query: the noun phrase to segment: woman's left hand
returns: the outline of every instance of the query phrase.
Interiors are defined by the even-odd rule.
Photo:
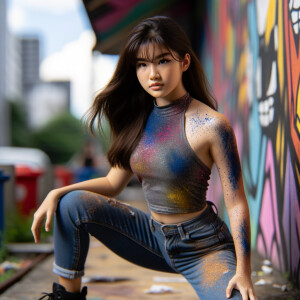
[[[245,274],[240,274],[236,273],[229,282],[226,291],[226,298],[230,298],[233,289],[235,288],[235,289],[239,290],[243,300],[249,300],[247,299],[254,300],[258,300],[258,299],[255,294],[254,288],[250,277]]]

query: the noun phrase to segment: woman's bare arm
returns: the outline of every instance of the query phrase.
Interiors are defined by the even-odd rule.
[[[109,197],[113,197],[119,194],[128,183],[132,176],[132,171],[127,171],[123,169],[117,168],[111,168],[108,174],[104,177],[89,180],[77,183],[67,186],[54,190],[56,194],[60,197],[65,194],[71,191],[76,190],[84,190],[97,193]]]
[[[111,168],[107,176],[95,179],[93,179],[77,183],[50,191],[39,208],[35,213],[31,229],[36,243],[40,242],[41,229],[44,222],[45,222],[45,230],[48,231],[50,230],[52,218],[55,213],[57,206],[58,201],[61,197],[69,192],[76,190],[83,190],[96,193],[101,194],[108,197],[113,197],[119,194],[126,186],[132,177],[132,173],[133,172],[118,168]]]
[[[210,151],[219,173],[223,188],[225,205],[229,216],[230,224],[236,252],[237,260],[237,264],[236,273],[229,283],[226,292],[227,297],[229,297],[234,287],[239,290],[244,300],[248,300],[248,296],[252,300],[256,299],[255,294],[251,280],[251,275],[250,254],[251,250],[250,237],[251,239],[249,210],[244,190],[241,167],[239,157],[235,136],[232,128],[229,122],[224,116],[220,115],[214,127],[214,131],[211,136],[211,144]]]

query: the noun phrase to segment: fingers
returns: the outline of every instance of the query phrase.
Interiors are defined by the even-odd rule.
[[[250,290],[249,292],[249,296],[250,300],[258,300],[258,299],[255,295],[253,291],[254,290]]]
[[[258,300],[258,298],[256,297],[254,289],[250,278],[248,282],[243,282],[243,281],[240,277],[234,276],[229,282],[227,287],[226,290],[226,297],[229,298],[231,297],[232,291],[233,289],[237,289],[240,293],[242,297],[242,300],[246,300],[250,299],[251,300]]]
[[[258,299],[255,295],[253,290],[252,289],[238,288],[236,289],[239,290],[239,291],[242,297],[242,300],[258,300]],[[231,295],[233,288],[237,288],[235,286],[235,284],[229,284],[226,290],[226,297],[229,298],[231,297]]]
[[[40,240],[41,234],[41,230],[42,224],[44,220],[44,217],[41,217],[36,214],[35,213],[31,229],[35,242],[36,243],[38,243]]]
[[[251,300],[258,300],[254,293],[252,289],[241,289],[240,292],[242,296],[242,300],[246,300],[250,299]]]
[[[53,216],[56,210],[57,204],[57,198],[55,193],[51,192],[49,192],[48,196],[45,198],[42,204],[39,208],[34,215],[34,217],[31,229],[35,241],[37,244],[40,240],[41,236],[41,230],[45,220],[46,219],[45,225],[45,229],[48,233],[50,230]]]
[[[242,300],[248,300],[248,294],[247,290],[243,289],[241,289],[240,292],[242,296]]]
[[[46,232],[49,232],[51,228],[51,224],[53,215],[53,213],[49,212],[47,212],[47,216],[46,220],[45,227]]]
[[[31,230],[36,244],[37,243],[40,241],[41,230],[41,226],[37,225],[36,221],[34,221],[32,225]]]
[[[229,298],[231,297],[231,294],[235,284],[231,281],[230,280],[226,289],[226,297]]]

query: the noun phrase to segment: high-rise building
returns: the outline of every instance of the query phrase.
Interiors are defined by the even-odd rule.
[[[6,40],[7,44],[6,51],[6,77],[5,75],[6,83],[6,98],[13,101],[17,100],[21,100],[24,96],[22,92],[22,74],[21,51],[21,42],[19,37],[12,33],[8,31]]]
[[[7,23],[6,4],[6,0],[2,0],[0,3],[0,146],[7,145],[10,143],[9,138],[10,137],[9,120],[8,107],[6,99],[6,86],[5,88],[6,82],[6,50],[7,28]]]
[[[38,37],[21,37],[21,51],[22,55],[21,59],[22,63],[22,83],[23,93],[25,94],[32,84],[37,84],[40,80],[39,72],[40,62],[40,41]]]

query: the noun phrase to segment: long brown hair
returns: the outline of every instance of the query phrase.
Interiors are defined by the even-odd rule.
[[[108,160],[112,166],[118,166],[126,169],[130,169],[130,165],[129,160],[132,153],[139,141],[148,117],[153,107],[153,97],[148,94],[141,86],[136,75],[136,70],[137,54],[141,46],[146,46],[152,43],[156,45],[165,47],[171,52],[175,52],[180,59],[183,59],[186,53],[189,53],[191,57],[191,62],[188,70],[183,73],[182,81],[185,88],[192,97],[206,104],[216,110],[217,106],[216,102],[210,92],[209,84],[199,61],[192,48],[189,40],[184,32],[171,18],[163,16],[156,16],[145,19],[134,28],[129,34],[119,58],[115,72],[107,86],[96,97],[87,115],[88,126],[92,133],[94,132],[94,122],[101,128],[101,119],[103,115],[107,118],[111,131],[111,146],[107,153]]]

